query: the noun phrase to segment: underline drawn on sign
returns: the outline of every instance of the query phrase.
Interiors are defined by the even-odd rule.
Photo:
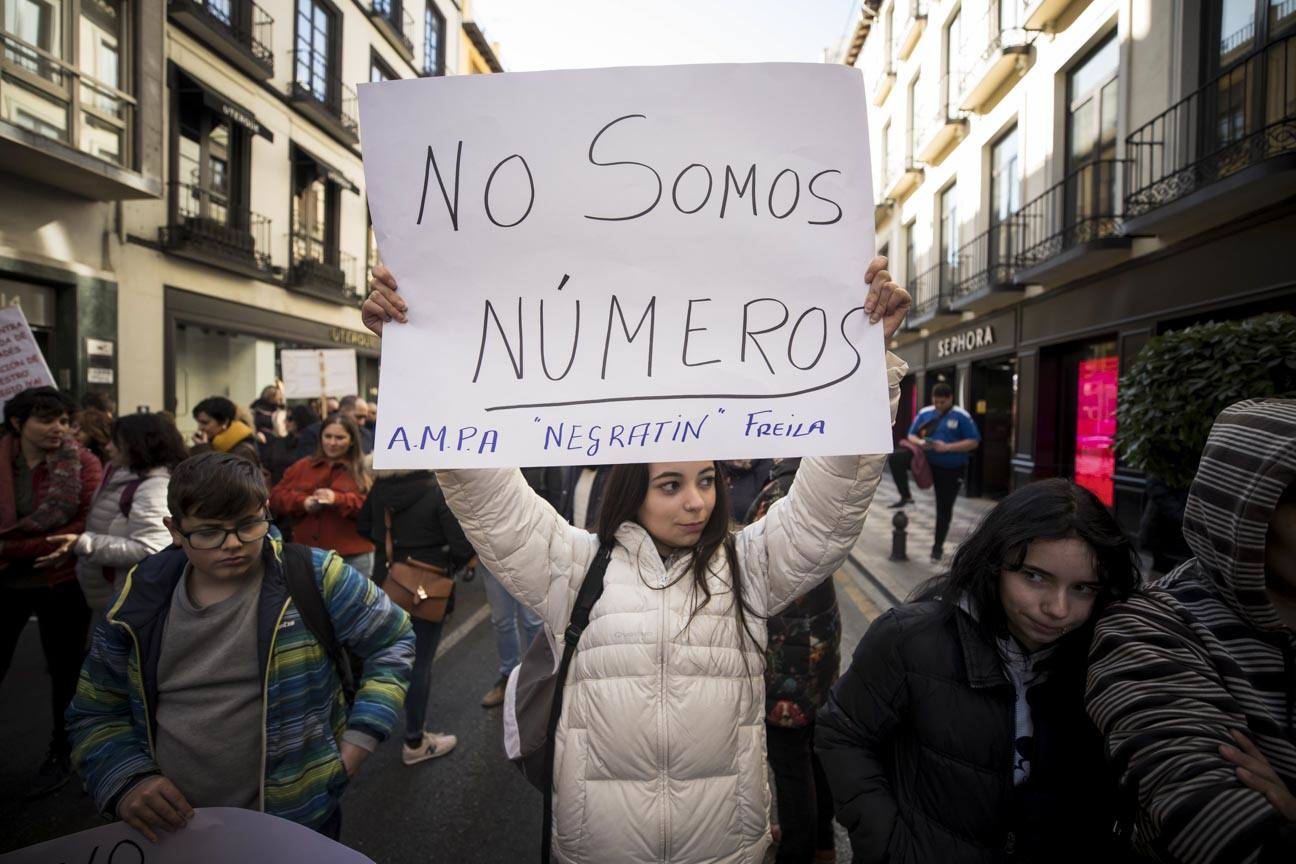
[[[755,399],[779,399],[796,397],[832,387],[852,377],[860,367],[862,358],[855,346],[846,335],[845,328],[846,321],[855,313],[864,311],[862,306],[851,309],[842,317],[841,330],[847,345],[855,355],[855,361],[849,370],[840,376],[824,383],[796,390],[779,393],[688,393],[591,398],[587,399],[487,406],[484,411],[490,412],[511,410],[575,406],[582,405],[671,400],[721,399],[732,400]]]

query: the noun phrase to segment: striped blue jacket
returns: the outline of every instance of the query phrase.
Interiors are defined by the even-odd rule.
[[[403,702],[414,655],[414,639],[409,619],[373,582],[343,562],[335,553],[311,549],[314,573],[339,642],[365,660],[354,703],[348,710],[335,663],[307,629],[290,597],[284,575],[282,542],[268,537],[264,548],[265,568],[257,615],[258,656],[262,672],[262,811],[314,828],[329,819],[348,780],[337,744],[344,730],[355,729],[381,742],[389,735]],[[153,555],[131,570],[95,635],[67,716],[73,761],[101,812],[114,819],[117,799],[143,776],[160,773],[154,750],[158,685],[157,672],[163,630],[173,595],[188,559],[181,549],[171,548]],[[196,730],[196,734],[220,734],[218,730]]]

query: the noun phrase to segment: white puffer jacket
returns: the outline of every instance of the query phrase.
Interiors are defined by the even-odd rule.
[[[151,554],[171,545],[172,539],[162,520],[167,514],[167,495],[171,473],[164,466],[147,471],[133,494],[129,517],[121,512],[121,498],[127,486],[141,477],[129,470],[118,467],[95,493],[87,519],[86,527],[71,551],[78,556],[77,577],[90,608],[97,612],[106,606],[127,570]],[[105,568],[113,568],[118,578],[116,584],[108,580]]]
[[[731,578],[722,550],[710,563],[712,599],[689,621],[696,603],[686,555],[664,565],[649,534],[634,522],[621,525],[601,597],[594,607],[569,674],[556,741],[553,851],[555,860],[572,864],[643,862],[758,864],[769,844],[763,678],[764,620],[838,570],[857,539],[886,456],[805,458],[789,494],[735,538],[745,598],[760,617],[749,616],[749,626],[759,645],[741,633],[732,607]],[[562,638],[580,584],[598,548],[597,536],[572,527],[513,470],[457,470],[437,472],[446,499],[485,564],[516,598],[544,616],[548,627]],[[888,354],[892,418],[906,365]]]

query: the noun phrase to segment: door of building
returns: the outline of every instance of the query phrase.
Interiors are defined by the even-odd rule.
[[[968,477],[968,496],[1001,498],[1011,490],[1011,460],[1014,448],[1017,382],[1016,357],[1006,357],[973,363],[970,370],[969,387],[969,404],[965,406],[976,422],[982,437],[981,446],[971,454]]]
[[[949,385],[954,391],[957,405],[958,393],[956,367],[951,366],[928,369],[925,377],[922,401],[918,407],[918,411],[924,407],[932,404],[932,391],[939,382]]]

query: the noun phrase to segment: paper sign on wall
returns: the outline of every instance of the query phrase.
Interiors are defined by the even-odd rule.
[[[182,829],[173,833],[159,831],[159,842],[154,844],[124,823],[118,822],[63,837],[0,856],[0,864],[167,864],[227,864],[231,862],[273,861],[277,864],[374,864],[370,859],[307,828],[277,817],[235,808],[197,808],[193,819]]]
[[[339,397],[358,394],[356,356],[354,349],[286,349],[279,352],[285,393],[285,398],[294,399],[304,398]]]
[[[33,387],[55,386],[53,378],[23,313],[17,305],[0,308],[0,407],[20,391]]]
[[[764,64],[635,68],[429,78],[361,86],[360,100],[369,202],[381,253],[411,305],[410,323],[384,330],[375,464],[381,467],[511,466],[889,452],[891,442],[881,325],[870,326],[862,312],[865,269],[875,250],[864,86],[859,70],[824,64]]]

